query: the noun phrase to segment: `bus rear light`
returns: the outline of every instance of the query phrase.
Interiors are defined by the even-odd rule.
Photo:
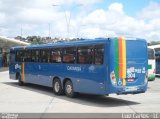
[[[114,86],[116,86],[117,85],[116,80],[115,74],[113,70],[110,75],[111,81]]]

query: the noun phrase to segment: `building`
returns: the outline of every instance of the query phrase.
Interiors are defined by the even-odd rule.
[[[20,46],[26,46],[31,44],[21,41],[11,38],[9,38],[2,36],[0,36],[0,68],[5,67],[7,67],[9,64],[9,50],[11,47]]]

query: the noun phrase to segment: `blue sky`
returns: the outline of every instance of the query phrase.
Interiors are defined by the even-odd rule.
[[[160,4],[160,0],[103,0],[103,1],[97,4],[95,4],[94,9],[98,9],[99,8],[103,9],[107,9],[109,5],[115,2],[122,3],[124,5],[124,9],[125,13],[129,15],[130,16],[135,16],[138,12],[144,8],[149,5],[150,2],[159,2]]]

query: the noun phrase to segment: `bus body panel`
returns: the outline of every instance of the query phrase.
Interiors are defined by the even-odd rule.
[[[159,76],[160,76],[160,48],[155,48],[155,52],[156,62],[156,75]]]
[[[89,66],[83,65],[79,65],[63,64],[50,64],[48,67],[48,64],[39,64],[29,63],[25,63],[25,78],[24,82],[29,83],[37,84],[45,86],[52,87],[52,82],[54,77],[57,77],[61,79],[61,81],[62,83],[64,79],[67,78],[71,79],[74,86],[74,90],[77,92],[85,93],[98,94],[105,94],[105,84],[106,78],[102,78],[105,77],[106,77],[106,69],[103,65],[101,66],[87,65]],[[22,75],[22,71],[19,69],[18,69],[14,71],[16,72],[20,72],[21,76]],[[17,65],[21,66],[21,62]],[[15,72],[14,75],[14,80],[15,78]],[[100,74],[102,75],[99,75]],[[13,77],[12,78],[13,80]],[[62,84],[63,86],[63,83]]]
[[[160,58],[156,60],[159,60],[157,61],[156,62],[156,75],[159,76],[160,76]],[[160,57],[160,56],[159,55],[159,57]]]
[[[127,86],[115,86],[112,84],[111,77],[111,73],[115,70],[115,66],[117,59],[115,61],[115,50],[114,39],[98,39],[100,40],[90,41],[80,41],[80,43],[75,44],[77,43],[72,42],[69,44],[62,43],[62,45],[48,45],[44,46],[42,45],[34,47],[33,46],[25,47],[31,50],[32,49],[41,48],[41,49],[45,48],[49,48],[60,47],[60,48],[67,47],[75,47],[92,45],[103,44],[104,46],[104,63],[100,65],[90,64],[80,64],[52,63],[47,63],[25,62],[16,62],[16,61],[11,65],[10,66],[10,76],[11,80],[16,78],[16,74],[18,71],[21,75],[23,81],[29,83],[37,84],[45,86],[52,87],[53,79],[53,78],[58,77],[61,81],[62,87],[64,87],[63,82],[66,78],[71,80],[73,84],[74,90],[76,92],[94,94],[101,94],[101,95],[113,93],[136,93],[145,92],[146,90],[147,85],[144,81],[146,74],[147,70],[146,51],[147,53],[146,46],[145,42],[140,40],[134,41],[126,41],[126,50],[127,48],[126,57],[127,55],[126,62],[127,66],[126,71],[131,70],[130,68],[134,67],[136,69],[145,69],[145,73],[144,74],[140,74],[136,73],[136,77],[134,77],[142,80],[136,80],[133,82],[127,82]],[[142,50],[140,54],[136,57],[135,55],[133,59],[130,55],[131,52],[134,48],[129,45],[134,43],[138,45],[138,44],[144,46],[138,49]],[[139,58],[136,58],[141,56],[145,57],[143,58],[145,59],[137,59]],[[15,51],[20,49],[18,48],[13,50],[15,50]],[[137,88],[137,90],[133,90],[133,88]],[[137,50],[134,52],[132,53],[137,53]],[[119,90],[123,88],[126,90]],[[132,88],[127,88],[130,87]]]
[[[142,40],[126,40],[125,43],[124,49],[120,46],[119,41],[113,40],[112,39],[110,50],[111,48],[110,65],[111,63],[110,70],[110,79],[111,83],[110,88],[110,93],[116,93],[120,94],[125,93],[132,93],[145,92],[147,88],[147,83],[146,78],[148,71],[148,62],[147,49],[147,45],[146,41]],[[120,49],[121,51],[125,50],[125,53],[121,53]],[[122,56],[120,55],[125,54],[125,56]],[[124,76],[123,77],[120,75],[124,74]],[[117,47],[119,49],[116,51]],[[122,49],[119,48],[121,47]],[[123,61],[124,59],[124,63]]]

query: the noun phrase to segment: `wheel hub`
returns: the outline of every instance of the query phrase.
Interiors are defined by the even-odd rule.
[[[55,91],[58,92],[60,88],[60,86],[58,82],[55,82],[55,86],[53,87],[55,87]]]
[[[69,95],[72,91],[72,87],[69,85],[67,85],[66,88],[67,93],[69,93]]]

